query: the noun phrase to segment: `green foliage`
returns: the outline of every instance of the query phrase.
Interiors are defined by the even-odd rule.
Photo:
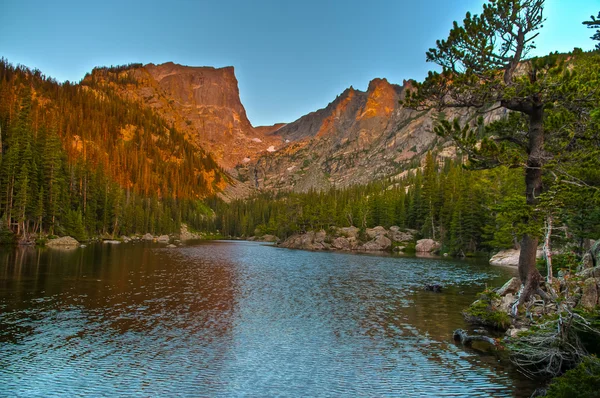
[[[491,327],[500,330],[505,330],[511,325],[511,320],[507,313],[499,310],[495,308],[494,301],[501,299],[494,291],[487,290],[479,294],[478,299],[465,310],[463,312],[464,317],[469,323]]]
[[[592,37],[591,38],[591,39],[596,41],[600,41],[600,12],[597,17],[591,16],[589,21],[584,21],[583,24],[588,26],[588,28],[592,29],[596,29],[596,31]],[[596,49],[600,51],[600,43],[596,43]]]
[[[599,396],[600,388],[600,361],[596,356],[591,356],[585,358],[578,366],[566,372],[565,374],[554,379],[547,389],[545,397],[549,398],[570,398],[574,397],[583,398],[591,398]]]

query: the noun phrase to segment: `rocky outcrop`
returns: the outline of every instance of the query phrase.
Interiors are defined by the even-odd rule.
[[[123,72],[109,83],[107,74],[100,68],[84,78],[84,82],[92,81],[96,82],[105,81],[125,97],[139,101],[150,107],[165,119],[168,125],[172,125],[185,134],[187,139],[210,153],[219,164],[226,169],[232,170],[235,165],[244,163],[244,159],[253,160],[270,147],[279,148],[282,142],[281,138],[275,133],[282,125],[267,126],[255,129],[249,121],[239,95],[238,83],[232,66],[220,68],[186,66],[168,62],[160,65],[151,64],[137,66]]]
[[[415,248],[416,252],[423,253],[431,253],[436,251],[440,249],[441,245],[440,243],[434,240],[430,239],[420,239],[422,240],[418,240]]]
[[[391,227],[389,231],[379,225],[377,227],[365,230],[361,240],[360,229],[355,227],[335,228],[327,232],[323,230],[317,232],[311,231],[301,234],[292,235],[283,242],[279,244],[280,247],[310,250],[329,250],[352,251],[390,251],[393,243],[389,236],[395,236],[395,238],[408,239],[400,242],[412,240],[412,234],[400,231],[398,227]]]
[[[200,234],[190,232],[188,226],[185,224],[181,224],[179,238],[182,241],[193,240],[202,239],[202,235]]]
[[[69,236],[64,236],[66,237],[55,238],[57,239],[51,239],[46,242],[46,246],[51,247],[76,247],[80,245],[80,243],[75,239]]]

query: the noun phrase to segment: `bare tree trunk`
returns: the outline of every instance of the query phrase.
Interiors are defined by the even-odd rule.
[[[552,261],[551,242],[550,241],[552,232],[553,222],[553,218],[551,214],[548,214],[546,222],[546,230],[544,244],[543,248],[547,266],[547,282],[552,284],[553,276],[552,265]]]

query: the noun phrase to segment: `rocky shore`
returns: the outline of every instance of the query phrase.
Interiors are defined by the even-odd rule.
[[[294,234],[279,244],[279,247],[308,250],[321,250],[371,252],[384,251],[409,252],[418,252],[431,253],[439,250],[440,244],[430,239],[416,240],[417,230],[401,230],[398,226],[393,226],[388,229],[379,226],[362,230],[354,226],[341,228],[333,227],[328,230],[310,231],[300,234]]]

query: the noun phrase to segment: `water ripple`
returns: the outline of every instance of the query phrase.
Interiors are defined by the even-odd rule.
[[[19,271],[6,264],[0,267],[0,395],[29,397],[76,396],[345,396],[349,395],[368,396],[496,397],[526,395],[532,387],[510,370],[500,367],[494,358],[456,347],[450,339],[450,330],[465,326],[459,312],[486,282],[505,280],[508,271],[454,261],[282,250],[253,243],[213,243],[173,250],[144,245],[87,248],[78,256],[43,252],[31,257]],[[434,281],[446,287],[444,295],[422,291],[421,285]]]

